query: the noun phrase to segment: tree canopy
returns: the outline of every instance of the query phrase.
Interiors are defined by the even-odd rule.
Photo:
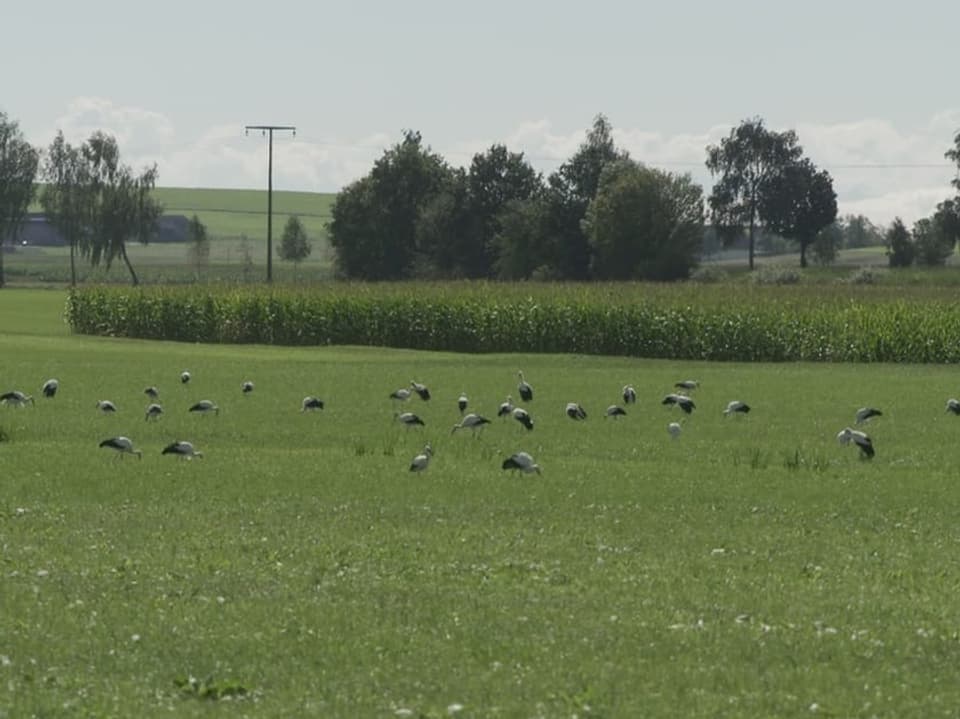
[[[17,123],[9,118],[4,112],[0,111],[0,287],[4,286],[3,242],[8,239],[15,240],[34,194],[34,184],[39,164],[39,153],[26,140]]]
[[[292,262],[297,265],[311,254],[312,247],[303,224],[297,215],[291,215],[285,225],[278,250],[278,254],[283,260]]]

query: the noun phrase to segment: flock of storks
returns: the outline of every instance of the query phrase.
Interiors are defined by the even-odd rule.
[[[663,405],[679,408],[684,414],[691,415],[697,406],[690,394],[701,384],[696,380],[684,380],[674,384],[675,391],[668,394],[661,400]],[[476,435],[491,421],[477,412],[467,412],[469,400],[465,392],[456,401],[462,418],[452,428],[452,435],[461,430],[469,430]],[[865,432],[848,427],[838,432],[837,439],[843,445],[853,444],[858,447],[862,458],[871,459],[876,453],[871,439]],[[534,421],[528,409],[515,405],[511,394],[497,410],[497,417],[512,417],[528,431],[534,430]],[[502,462],[502,469],[528,473],[541,473],[541,467],[528,452],[521,451],[513,454]],[[142,458],[142,453],[127,436],[108,437],[99,443],[99,447],[115,451],[119,457],[129,454]],[[410,386],[395,390],[388,397],[398,403],[407,402],[415,393],[423,402],[431,399],[430,389],[421,382],[411,381]],[[204,456],[190,441],[178,440],[165,445],[161,453],[187,459]],[[150,401],[145,410],[145,421],[156,420],[164,413],[157,388],[151,385],[143,391]],[[19,390],[13,390],[0,394],[0,404],[21,407],[34,402],[33,397]],[[410,472],[422,472],[428,469],[433,452],[430,442],[412,460],[409,467]],[[395,412],[396,421],[408,427],[424,426],[425,422],[413,411]],[[199,414],[219,414],[219,407],[211,400],[203,399],[190,406],[189,412]],[[535,393],[520,371],[517,391],[522,402],[529,405]],[[873,407],[863,407],[855,413],[855,425],[862,425],[883,412]],[[571,420],[580,421],[587,419],[587,412],[579,403],[569,402],[564,411]],[[751,409],[744,401],[732,400],[723,411],[724,416],[749,413]],[[324,410],[324,400],[308,395],[301,401],[301,412]],[[41,392],[45,398],[54,398],[59,388],[58,379],[49,379],[42,385]],[[622,388],[623,405],[629,406],[637,402],[637,393],[631,384]],[[607,408],[605,416],[615,419],[627,414],[625,407],[615,403]],[[96,408],[106,414],[117,412],[117,406],[110,400],[98,400]],[[667,428],[669,435],[675,439],[682,433],[680,422],[670,422]],[[947,402],[947,411],[960,416],[960,400],[950,398]],[[241,386],[242,394],[247,395],[254,391],[254,382],[244,381]],[[190,371],[183,371],[179,377],[184,386],[191,381]]]

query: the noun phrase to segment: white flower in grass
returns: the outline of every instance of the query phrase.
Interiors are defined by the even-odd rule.
[[[464,705],[457,703],[451,703],[447,708],[447,713],[452,716],[458,713],[464,709]]]

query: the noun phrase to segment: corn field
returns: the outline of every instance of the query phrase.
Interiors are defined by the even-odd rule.
[[[308,287],[215,288],[183,287],[84,287],[69,294],[65,315],[73,331],[86,334],[192,342],[294,345],[361,345],[476,353],[493,352],[566,353],[725,361],[820,361],[942,363],[960,361],[960,302],[949,288],[860,287],[836,286],[758,287],[746,285],[414,283],[406,284],[333,284]]]

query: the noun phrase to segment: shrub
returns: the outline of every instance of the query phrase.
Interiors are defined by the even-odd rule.
[[[728,276],[727,272],[717,265],[703,265],[695,269],[691,274],[690,279],[695,282],[704,283],[717,283],[725,281]]]
[[[781,265],[768,265],[762,266],[751,274],[750,278],[753,283],[759,285],[791,285],[799,283],[801,279],[801,275],[800,271],[792,267]]]

